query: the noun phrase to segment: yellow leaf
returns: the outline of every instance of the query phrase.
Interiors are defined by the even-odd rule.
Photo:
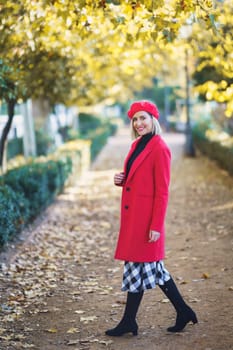
[[[50,333],[56,333],[59,331],[55,328],[51,328],[46,330]]]
[[[210,278],[210,275],[207,273],[203,273],[202,276],[202,278],[206,279]]]
[[[0,328],[0,334],[4,334],[2,333],[6,332],[6,329],[2,328]]]

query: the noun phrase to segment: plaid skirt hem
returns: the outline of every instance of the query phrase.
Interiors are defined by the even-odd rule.
[[[126,261],[124,267],[122,286],[121,290],[130,292],[135,293],[143,291],[149,289],[155,288],[157,284],[162,285],[170,279],[171,277],[169,273],[164,266],[164,262],[162,260],[155,262],[148,262],[144,263],[130,262]]]

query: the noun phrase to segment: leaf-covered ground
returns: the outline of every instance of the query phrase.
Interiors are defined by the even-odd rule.
[[[184,297],[196,311],[199,319],[198,325],[188,325],[183,333],[175,334],[166,333],[166,328],[175,322],[175,311],[162,294],[159,288],[146,292],[138,314],[139,332],[138,338],[127,335],[119,339],[109,338],[104,335],[105,330],[115,325],[121,318],[126,294],[120,291],[122,271],[122,263],[113,259],[119,221],[120,189],[113,185],[113,176],[116,170],[121,170],[122,163],[130,143],[129,131],[124,129],[111,139],[89,171],[75,184],[66,188],[65,192],[57,200],[27,231],[23,232],[21,241],[11,246],[1,254],[0,289],[0,349],[75,350],[131,350],[135,349],[160,350],[233,350],[233,279],[233,180],[211,162],[200,156],[194,159],[182,158],[183,135],[164,135],[172,150],[173,156],[171,193],[167,217],[167,251],[166,266],[176,281]]]

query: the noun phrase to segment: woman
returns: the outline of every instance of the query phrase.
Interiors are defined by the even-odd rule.
[[[168,271],[165,269],[163,261],[165,254],[164,243],[165,237],[164,224],[169,192],[170,170],[170,150],[160,135],[161,129],[158,121],[159,113],[156,105],[148,101],[136,101],[131,106],[128,112],[128,116],[131,120],[132,134],[137,139],[133,142],[124,164],[124,172],[115,174],[114,179],[115,185],[122,186],[121,219],[120,230],[114,259],[125,260],[122,286],[122,290],[127,292],[127,299],[123,318],[115,328],[105,331],[108,336],[121,336],[126,333],[138,334],[138,326],[136,320],[136,315],[145,290],[155,288],[157,283],[166,296],[172,303],[177,313],[175,326],[166,329],[170,332],[178,332],[184,329],[188,322],[197,323],[197,318],[193,310],[185,303]]]

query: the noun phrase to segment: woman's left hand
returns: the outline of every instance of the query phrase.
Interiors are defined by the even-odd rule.
[[[152,230],[150,230],[149,237],[149,243],[154,242],[156,242],[160,237],[160,232]]]

